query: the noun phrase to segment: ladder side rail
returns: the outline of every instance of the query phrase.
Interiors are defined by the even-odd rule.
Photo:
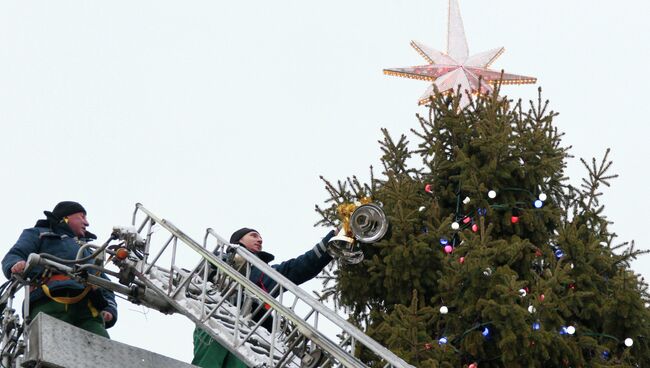
[[[175,300],[170,298],[153,283],[144,276],[143,274],[138,275],[148,288],[156,291],[160,296],[164,298],[180,313],[184,315],[198,326],[202,326],[203,324],[200,319],[195,316],[184,308]],[[264,363],[260,361],[254,361],[248,356],[244,354],[238,349],[229,349],[236,357],[247,364],[248,366],[253,367],[261,366]],[[227,340],[222,336],[209,329],[203,329],[207,333],[222,346],[227,347],[232,346],[232,342]]]
[[[280,359],[280,357],[285,352],[273,347],[273,338],[270,343],[261,335],[256,335],[256,339],[247,340],[236,337],[230,343],[234,345],[233,349],[237,349],[247,342],[252,345],[246,347],[260,356],[269,356],[273,359]],[[229,307],[219,310],[233,317],[231,321],[233,325],[227,328],[229,334],[232,338],[233,330],[239,328],[242,333],[247,333],[250,326],[243,324],[239,317]],[[215,314],[214,317],[223,322],[223,317],[215,313],[220,309],[216,307],[206,316],[201,313],[198,314],[204,324]],[[157,293],[164,297],[172,299],[163,290],[157,289],[158,285],[153,284],[148,284],[150,289],[156,289]],[[233,293],[244,287],[240,284],[234,282],[229,291]],[[240,309],[239,303],[234,308],[238,313]],[[180,314],[189,315],[184,311],[179,309]],[[215,336],[207,329],[203,329],[212,336]],[[226,301],[227,297],[220,301],[220,305]],[[252,331],[246,336],[252,336],[254,331]],[[260,351],[256,346],[260,346],[264,349]],[[280,355],[275,354],[277,351]],[[146,275],[141,276],[146,278]],[[232,306],[232,304],[227,305]]]
[[[264,292],[255,285],[255,289],[263,293],[254,293],[257,297],[271,306],[271,307],[254,327],[255,328],[259,327],[269,314],[278,312],[278,308],[276,304],[278,302],[281,307],[287,310],[280,313],[284,318],[295,323],[298,326],[296,330],[301,332],[313,341],[318,341],[318,345],[326,351],[331,353],[334,346],[336,351],[343,351],[344,357],[353,359],[355,363],[362,364],[358,359],[348,352],[343,347],[338,345],[322,334],[315,328],[295,314],[292,308],[288,308],[282,304],[282,295],[284,295],[284,288],[282,283],[278,282],[276,286],[269,292]],[[272,297],[273,293],[280,288],[280,300],[278,301]],[[287,279],[284,280],[293,288],[299,288]],[[229,265],[220,259],[216,261],[231,269]],[[339,354],[331,354],[340,361],[343,361]],[[272,271],[277,272],[266,264],[262,262],[262,264]],[[317,339],[314,339],[314,331],[319,335]],[[250,262],[247,262],[247,267],[250,273]],[[349,367],[355,367],[358,365],[350,365],[342,363]],[[250,282],[249,278],[244,276],[245,281]],[[217,235],[217,239],[223,242],[222,238]],[[211,233],[216,235],[212,229],[208,229]],[[260,310],[262,305],[255,310]],[[278,319],[274,318],[274,324]],[[257,261],[257,256],[253,258]],[[300,299],[297,295],[295,299]],[[313,314],[313,311],[308,314],[309,315]],[[271,336],[276,336],[273,332]],[[305,333],[305,329],[309,332]],[[360,366],[365,367],[365,365]]]
[[[324,317],[343,329],[353,337],[356,342],[362,344],[395,367],[412,367],[396,355],[365,334],[356,327],[325,306],[270,266],[251,253],[245,247],[235,246],[235,252],[251,264],[263,272],[272,279],[282,286],[285,290],[289,291],[298,297],[306,304],[318,312],[320,316]]]
[[[157,224],[163,227],[173,234],[180,240],[205,259],[226,274],[249,292],[269,305],[284,318],[295,323],[307,337],[313,341],[347,367],[355,367],[362,368],[366,367],[363,363],[322,334],[300,318],[270,295],[261,289],[246,277],[203,247],[179,229],[169,221],[159,218],[151,212],[138,203],[136,207],[148,216]],[[142,281],[147,281],[148,286],[158,290],[154,283],[149,282],[142,274]],[[176,301],[169,300],[188,316],[192,313],[186,313]],[[200,321],[192,315],[191,319],[197,323]],[[298,287],[295,284],[289,282],[293,289]],[[284,279],[285,283],[289,281],[276,272],[276,274]],[[262,262],[263,265],[274,272],[270,267]]]
[[[349,336],[342,335],[342,339],[340,343],[338,344],[342,347],[346,346],[350,340],[351,338],[351,336],[347,335]],[[328,358],[321,364],[324,366],[332,360]],[[390,363],[386,363],[384,366],[384,368],[388,367],[392,367]],[[352,354],[354,351],[355,350],[352,350]]]
[[[254,295],[263,302],[270,305],[273,311],[277,312],[284,318],[293,322],[299,326],[300,330],[312,340],[317,342],[324,350],[331,354],[339,361],[347,367],[366,367],[363,363],[323,335],[314,329],[306,322],[300,318],[288,308],[281,304],[269,294],[261,289],[246,277],[218,257],[199,245],[168,221],[162,220],[166,222],[160,224],[160,225],[175,233],[182,242],[188,245],[203,256],[209,262],[219,269],[225,274],[236,281],[237,285],[243,286],[249,293]],[[273,342],[275,338],[272,334]]]

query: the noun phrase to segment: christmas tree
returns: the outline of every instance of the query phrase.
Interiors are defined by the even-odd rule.
[[[366,200],[380,203],[390,222],[390,232],[377,244],[360,244],[366,259],[356,266],[341,263],[326,276],[323,298],[331,298],[348,312],[351,320],[366,330],[368,334],[417,367],[639,367],[650,366],[650,318],[646,283],[630,269],[630,262],[643,252],[634,249],[634,243],[617,244],[600,202],[601,189],[613,178],[606,152],[602,160],[583,161],[587,175],[577,187],[564,175],[569,152],[552,120],[557,115],[541,97],[528,108],[498,95],[498,86],[492,93],[461,97],[460,89],[453,94],[436,93],[429,99],[429,116],[418,116],[419,125],[411,131],[416,142],[411,144],[403,134],[396,140],[386,129],[380,142],[382,171],[377,177],[372,168],[369,182],[363,183],[355,176],[335,183],[325,180],[329,196],[324,207],[317,207],[324,224],[339,224],[339,206]],[[365,361],[372,363],[376,358],[364,351],[355,352]]]

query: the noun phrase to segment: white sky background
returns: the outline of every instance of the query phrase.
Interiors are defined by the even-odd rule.
[[[319,174],[336,181],[354,173],[365,179],[370,164],[378,165],[380,128],[386,127],[396,136],[416,126],[415,113],[426,111],[415,103],[428,84],[424,82],[384,76],[381,68],[411,66],[425,63],[408,44],[412,38],[440,50],[446,49],[446,0],[413,1],[271,1],[221,2],[120,1],[102,2],[60,1],[0,2],[0,167],[2,171],[0,253],[12,246],[23,228],[29,227],[59,200],[78,200],[89,210],[90,229],[104,241],[113,225],[128,224],[135,202],[139,202],[199,240],[207,226],[227,237],[240,226],[256,227],[265,238],[265,248],[283,261],[310,248],[326,231],[311,226],[318,218],[312,207],[326,198]],[[640,1],[568,1],[464,0],[460,4],[471,54],[505,45],[506,50],[492,68],[536,77],[553,109],[562,113],[555,121],[576,158],[598,156],[611,146],[615,172],[621,175],[603,197],[607,213],[622,240],[636,239],[639,248],[650,249],[650,241],[644,220],[650,201],[646,191],[650,105],[647,100],[650,30],[647,21],[650,4]],[[121,303],[119,324],[109,331],[114,339],[188,361],[192,359],[191,322]],[[537,86],[503,88],[512,98],[535,99]],[[575,158],[568,173],[576,184],[583,174]],[[649,257],[634,263],[634,270],[648,274]]]

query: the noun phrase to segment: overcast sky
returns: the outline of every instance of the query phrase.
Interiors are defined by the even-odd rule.
[[[366,179],[369,165],[378,163],[380,128],[387,127],[395,136],[416,126],[417,101],[427,82],[384,76],[381,69],[423,64],[421,57],[408,45],[413,38],[439,50],[445,50],[447,0],[409,1],[179,1],[0,1],[0,167],[2,171],[0,251],[12,246],[20,233],[60,200],[78,200],[89,210],[90,229],[105,240],[113,225],[128,224],[134,204],[138,201],[198,239],[208,226],[227,237],[240,226],[254,227],[263,234],[266,249],[282,260],[300,254],[316,243],[327,230],[311,226],[319,219],[312,207],[327,197],[318,175],[337,180],[356,173]],[[536,99],[536,88],[541,85],[554,110],[561,112],[556,121],[575,157],[599,156],[611,146],[615,172],[621,175],[603,197],[606,211],[622,241],[635,239],[639,248],[650,249],[650,238],[647,233],[649,132],[648,76],[650,31],[647,21],[650,3],[642,1],[584,1],[460,0],[470,54],[502,46],[507,50],[491,67],[538,78],[538,85],[503,88],[512,98]],[[192,354],[192,324],[178,317],[163,316],[125,302],[120,305],[120,322],[109,331],[114,339],[188,361]],[[569,173],[576,184],[583,173],[576,158],[569,163]],[[634,264],[635,270],[648,276],[649,257]]]

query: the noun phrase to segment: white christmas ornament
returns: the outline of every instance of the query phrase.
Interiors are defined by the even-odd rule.
[[[547,195],[544,193],[540,193],[538,197],[539,200],[544,201],[547,199]]]
[[[442,313],[443,315],[448,313],[448,307],[444,306],[441,306],[439,312],[440,310],[441,315]]]
[[[633,345],[633,339],[629,338],[626,338],[624,341],[625,346],[630,347]]]
[[[496,191],[492,190],[491,189],[488,193],[488,197],[492,199],[494,199],[495,198],[497,194]]]
[[[521,297],[525,297],[527,294],[526,290],[524,289],[519,289],[519,292]]]
[[[426,208],[425,206],[421,206],[420,208],[419,206],[419,211],[421,212],[427,209]]]
[[[536,310],[534,306],[530,305],[528,308],[528,312],[532,314],[533,312],[534,314]]]
[[[460,226],[457,222],[453,222],[451,225],[451,228],[454,230],[458,230]]]
[[[465,197],[463,200],[463,203],[466,204],[470,203],[471,199],[469,197]]]
[[[576,330],[574,326],[568,326],[566,330],[569,335],[573,335],[574,334]]]

